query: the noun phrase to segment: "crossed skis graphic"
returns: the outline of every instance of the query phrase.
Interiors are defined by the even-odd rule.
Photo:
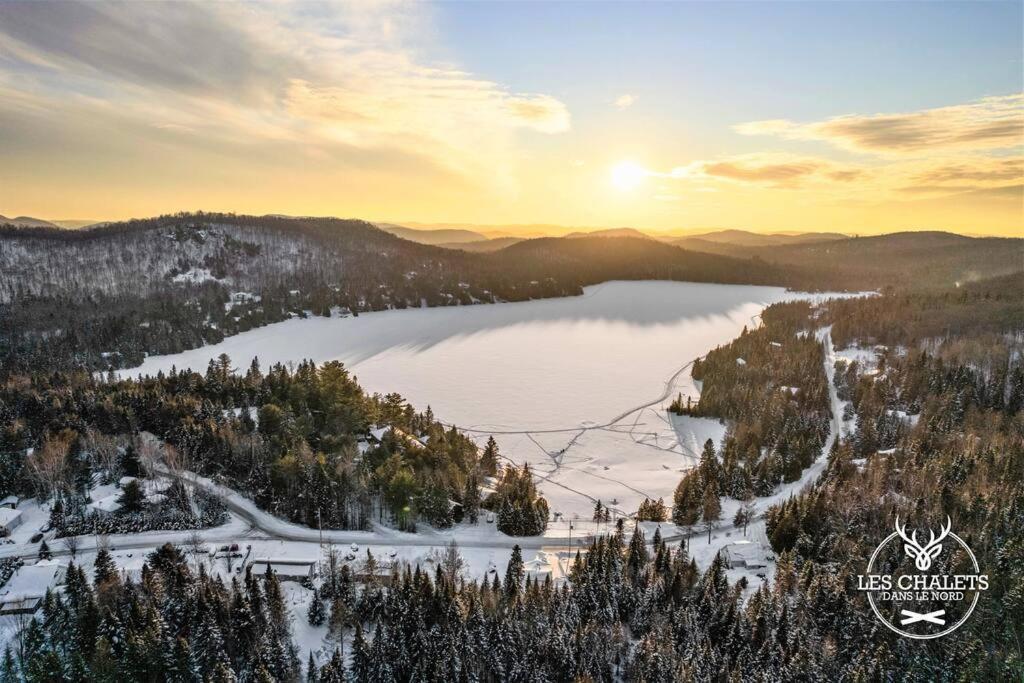
[[[945,610],[939,610],[928,613],[919,613],[905,609],[900,612],[905,617],[900,623],[904,626],[922,621],[944,626],[945,620],[941,618],[945,613]]]

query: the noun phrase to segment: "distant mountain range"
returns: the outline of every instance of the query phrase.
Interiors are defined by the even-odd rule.
[[[562,237],[474,239],[473,231],[456,229],[421,231],[354,220],[213,214],[178,214],[77,229],[63,229],[54,222],[17,218],[18,225],[0,225],[0,369],[48,368],[51,359],[77,358],[96,368],[140,364],[147,353],[173,353],[294,316],[324,315],[337,308],[353,312],[522,300],[580,294],[585,286],[611,280],[680,280],[729,284],[779,285],[802,290],[922,290],[951,288],[1024,270],[1024,239],[970,237],[940,232],[903,233],[859,238],[821,234],[760,236],[740,231],[718,231],[670,243],[627,229]],[[406,239],[401,234],[442,241],[447,248]]]
[[[551,246],[551,240],[562,241],[584,238],[627,238],[671,245],[690,251],[729,257],[749,263],[752,259],[781,266],[790,272],[789,283],[810,287],[840,287],[872,289],[886,286],[919,287],[941,286],[1012,273],[1024,269],[1024,240],[988,237],[973,237],[938,231],[904,232],[868,237],[854,237],[834,232],[792,232],[762,233],[733,229],[709,231],[680,236],[649,234],[633,228],[620,228],[569,232],[561,238],[533,238],[521,236],[488,237],[483,230],[453,229],[422,229],[393,226],[388,230],[404,238],[455,250],[476,253],[492,252],[520,258],[522,253],[512,247],[539,242]],[[456,238],[440,239],[448,234]]]
[[[21,216],[9,218],[0,214],[0,225],[10,224],[19,227],[63,228],[66,229],[76,229],[96,224],[98,221],[77,219],[59,220],[50,221],[27,216]]]
[[[766,234],[734,229],[712,231],[679,237],[647,233],[634,228],[616,228],[572,231],[562,236],[566,238],[599,237],[631,237],[659,241],[709,253],[728,253],[730,246],[769,246],[846,239],[846,235],[838,233],[803,233],[795,232]],[[472,252],[485,252],[498,251],[521,241],[546,235],[525,234],[521,235],[496,236],[492,233],[462,228],[414,228],[378,222],[377,227],[400,237],[416,242]]]

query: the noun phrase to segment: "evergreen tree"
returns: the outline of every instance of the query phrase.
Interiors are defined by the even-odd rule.
[[[137,480],[131,480],[124,485],[121,493],[117,500],[120,505],[122,510],[127,513],[135,513],[141,511],[145,502],[145,496],[139,483]]]
[[[489,436],[486,444],[479,461],[479,470],[486,476],[496,476],[498,467],[499,453],[499,448],[493,436]]]
[[[314,588],[307,614],[309,624],[313,626],[319,626],[323,625],[327,617],[326,611],[320,594],[318,589]]]
[[[523,561],[520,547],[517,543],[513,548],[506,570],[504,582],[506,597],[513,600],[519,593],[522,582],[525,574]]]
[[[719,520],[721,516],[721,505],[719,497],[715,491],[714,487],[709,485],[704,494],[702,508],[702,513],[703,523],[708,533],[708,542],[710,545],[711,539],[711,533],[715,522]]]

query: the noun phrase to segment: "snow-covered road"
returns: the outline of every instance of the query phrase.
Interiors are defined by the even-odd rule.
[[[422,525],[415,534],[376,525],[369,531],[326,529],[322,531],[287,522],[261,509],[252,501],[233,489],[191,472],[173,472],[158,465],[158,472],[165,476],[178,477],[190,485],[223,498],[230,514],[229,522],[218,527],[197,531],[203,542],[213,543],[270,540],[340,545],[442,547],[454,540],[464,549],[509,549],[515,544],[526,550],[553,550],[586,546],[593,534],[608,533],[613,527],[580,520],[552,523],[544,536],[512,537],[501,533],[491,524],[461,525],[443,531]],[[818,479],[825,468],[832,445],[841,434],[843,403],[838,397],[833,381],[835,357],[829,328],[821,328],[816,334],[825,346],[824,368],[828,383],[832,421],[829,435],[817,460],[805,470],[799,480],[783,485],[773,495],[754,500],[755,520],[761,520],[768,508],[795,494]],[[114,549],[152,549],[167,543],[185,546],[196,531],[159,531],[109,535],[104,540]],[[703,566],[722,547],[735,540],[738,529],[730,522],[741,502],[724,498],[722,515],[723,523],[712,532],[712,542],[705,547],[694,541],[690,548]],[[661,525],[663,538],[670,543],[699,538],[706,532],[665,523]],[[0,558],[35,558],[38,554],[38,544],[23,543],[0,546]],[[52,555],[61,556],[70,554],[60,541],[50,540]],[[91,550],[97,542],[96,537],[81,537],[80,549]],[[652,534],[648,532],[647,539],[650,544]]]

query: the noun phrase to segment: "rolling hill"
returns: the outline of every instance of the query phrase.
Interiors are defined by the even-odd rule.
[[[402,238],[408,240],[422,244],[435,245],[443,245],[460,244],[488,240],[487,236],[481,233],[463,229],[422,229],[410,228],[398,225],[385,223],[376,223],[375,226],[384,231]]]
[[[696,240],[699,245],[708,242],[719,244],[728,245],[758,247],[848,239],[848,236],[838,233],[757,233],[741,230],[730,229],[696,234],[671,240],[675,244],[686,247]]]
[[[18,227],[35,228],[59,228],[60,226],[52,222],[27,216],[19,216],[14,218],[10,218],[0,215],[0,225],[13,225]]]
[[[887,286],[914,289],[941,287],[1004,275],[1024,270],[1024,240],[1011,238],[971,237],[945,232],[903,232],[877,236],[849,238],[766,246],[752,246],[697,240],[686,241],[680,245],[692,250],[738,258],[754,258],[787,267],[799,267],[809,279],[809,285],[824,287],[837,282],[851,288],[874,289]]]

